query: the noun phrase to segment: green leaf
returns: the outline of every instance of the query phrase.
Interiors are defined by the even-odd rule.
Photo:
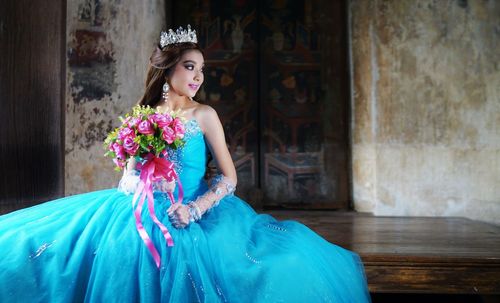
[[[114,158],[116,157],[116,153],[111,151],[107,151],[104,155],[108,157]]]

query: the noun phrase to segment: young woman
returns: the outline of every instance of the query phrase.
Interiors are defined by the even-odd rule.
[[[295,221],[277,221],[269,215],[259,215],[245,202],[233,195],[237,182],[236,172],[226,145],[222,126],[216,112],[210,107],[192,100],[203,83],[203,55],[196,42],[195,33],[190,31],[178,31],[163,39],[151,57],[144,95],[139,103],[156,107],[161,111],[181,110],[187,121],[186,126],[185,145],[180,149],[169,152],[169,157],[174,163],[184,191],[183,203],[170,205],[163,192],[172,191],[177,198],[179,189],[170,183],[155,183],[155,205],[158,218],[168,229],[175,242],[174,246],[167,246],[162,233],[155,224],[144,216],[144,228],[159,251],[161,263],[159,269],[137,231],[131,209],[132,194],[136,189],[138,180],[136,161],[130,161],[118,188],[77,195],[49,202],[0,217],[0,302],[267,302],[365,302],[370,300],[362,264],[357,255],[328,242],[305,226]],[[209,185],[204,180],[206,161],[209,151],[216,161],[219,173]]]

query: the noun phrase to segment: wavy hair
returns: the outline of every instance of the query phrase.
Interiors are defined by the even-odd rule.
[[[139,100],[138,104],[143,105],[147,105],[154,107],[161,101],[162,95],[162,88],[165,82],[173,71],[173,67],[177,64],[184,53],[190,50],[197,50],[203,53],[198,44],[190,42],[182,42],[184,43],[179,43],[168,45],[162,48],[158,45],[151,55],[149,68],[147,74],[145,85],[145,91],[141,99]]]

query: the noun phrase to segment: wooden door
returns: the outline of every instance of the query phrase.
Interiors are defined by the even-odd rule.
[[[62,196],[64,189],[64,119],[65,73],[66,1],[1,0],[0,5],[0,189],[0,214]]]
[[[207,0],[203,1],[173,1],[170,5],[170,25],[175,27],[188,24],[197,29],[200,45],[205,51],[205,84],[196,99],[215,107],[225,127],[227,140],[238,174],[238,194],[255,206],[328,209],[348,208],[350,200],[349,175],[349,93],[347,43],[347,10],[345,1],[234,1]]]

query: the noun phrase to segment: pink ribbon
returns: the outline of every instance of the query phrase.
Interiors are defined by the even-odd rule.
[[[134,195],[132,203],[134,210],[134,214],[136,227],[140,236],[153,257],[158,269],[160,266],[160,256],[157,249],[144,228],[141,218],[142,209],[146,198],[147,197],[150,216],[154,222],[160,229],[166,241],[168,246],[174,246],[173,239],[167,228],[159,221],[155,213],[154,206],[154,202],[152,186],[153,182],[165,179],[169,182],[177,180],[179,186],[178,203],[182,203],[183,197],[183,191],[181,183],[178,176],[175,171],[173,163],[164,158],[155,157],[152,153],[145,156],[145,163],[138,163],[137,168],[141,170],[140,179],[137,189]],[[172,192],[167,192],[168,196],[172,204],[176,203]],[[135,206],[138,198],[139,200],[136,209]]]

